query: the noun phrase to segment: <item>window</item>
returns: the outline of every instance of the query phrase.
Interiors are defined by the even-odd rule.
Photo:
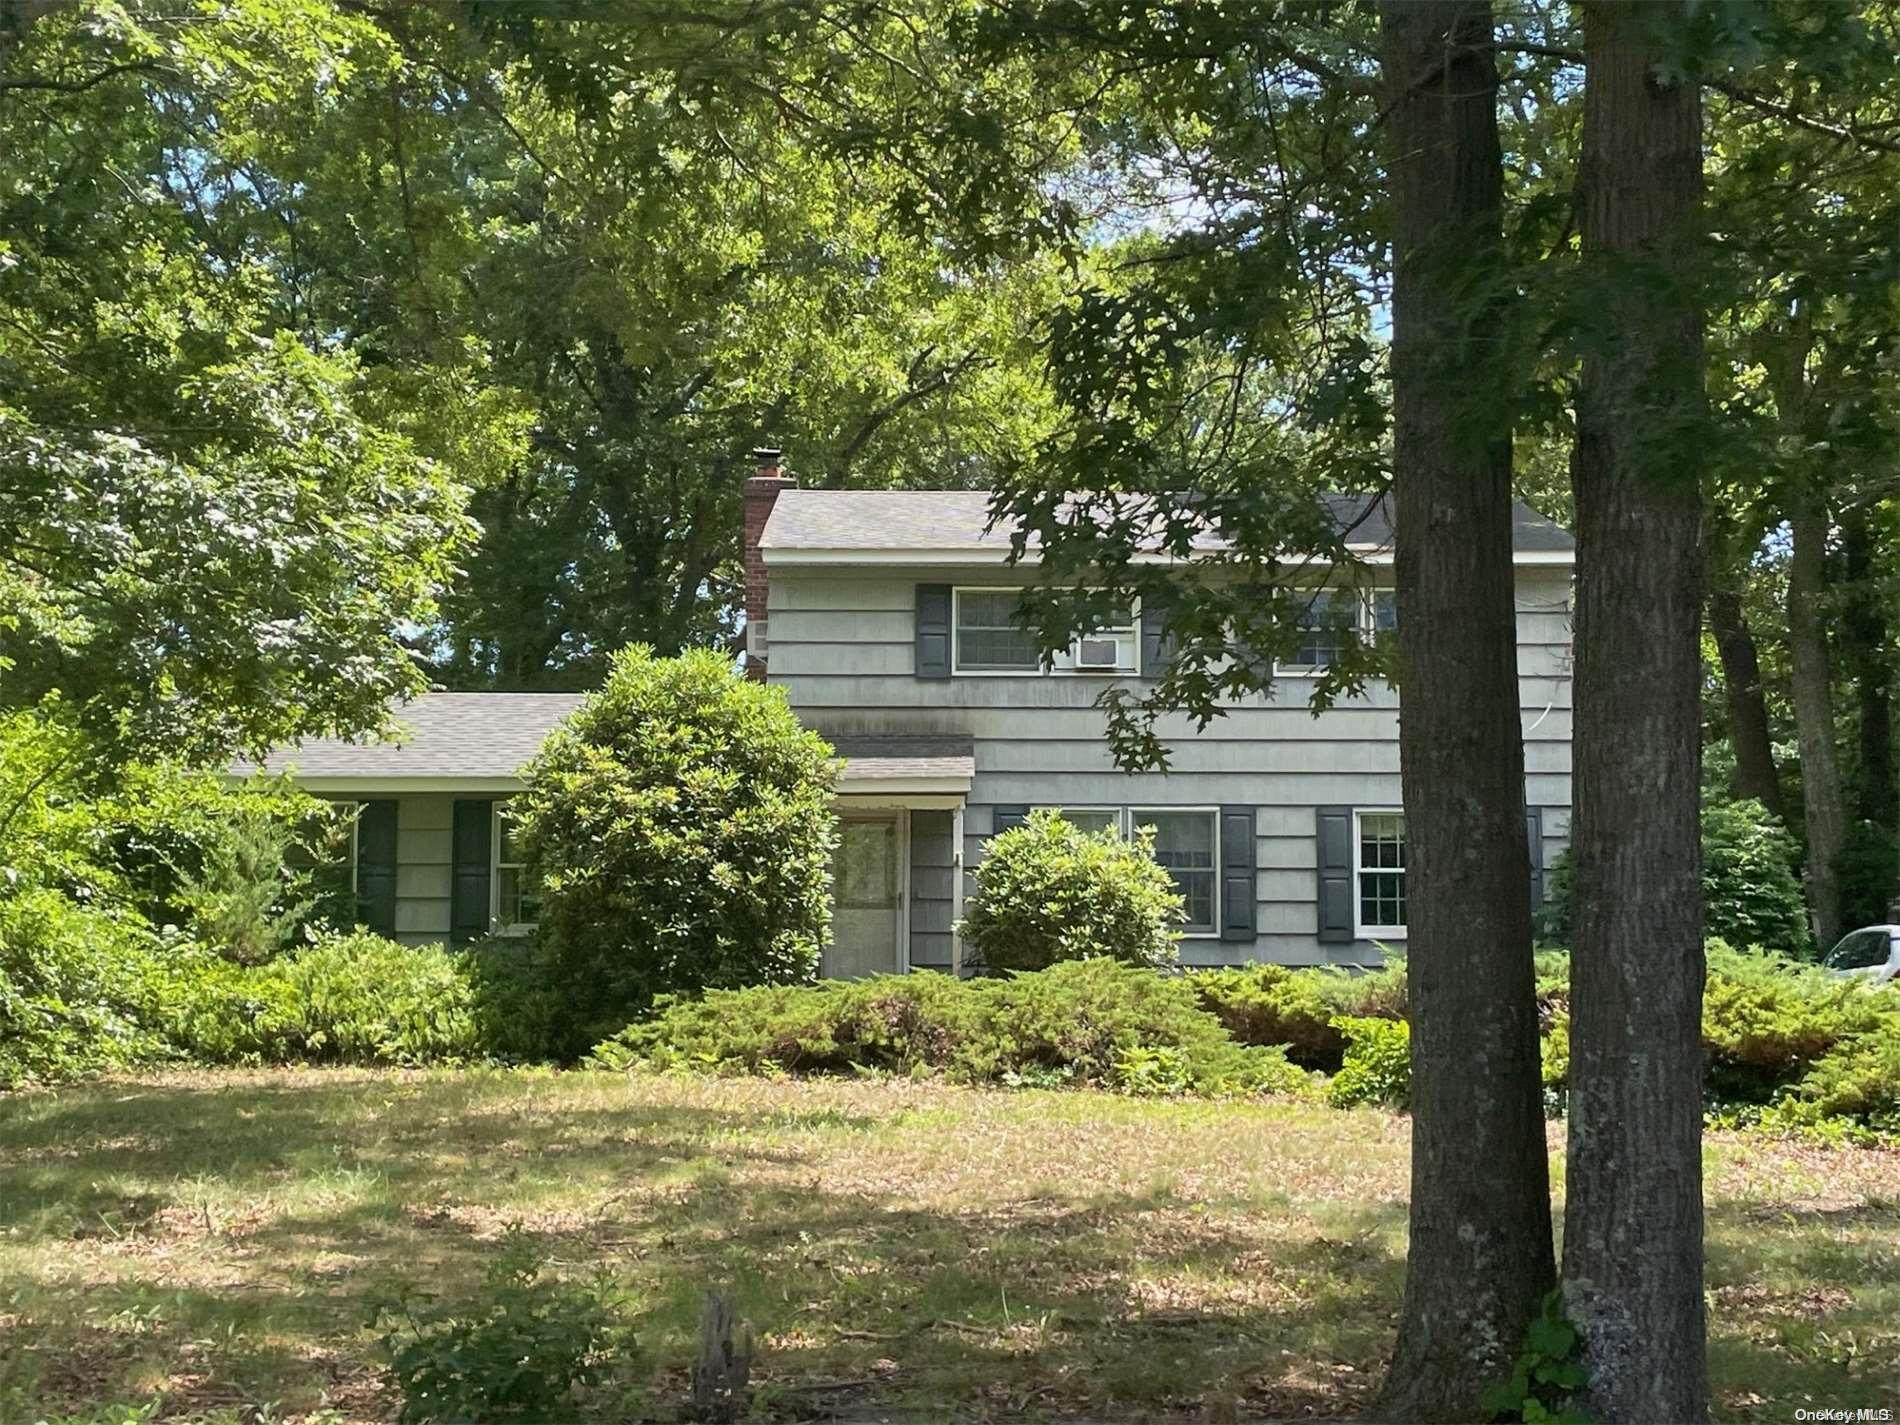
[[[1279,666],[1281,671],[1316,672],[1325,669],[1360,638],[1395,632],[1397,627],[1396,591],[1384,589],[1368,593],[1356,590],[1315,590],[1300,617],[1300,636],[1292,658]]]
[[[504,932],[531,929],[539,920],[539,898],[522,851],[516,841],[513,821],[504,802],[495,803],[494,851],[494,924]]]
[[[1405,875],[1406,843],[1403,813],[1395,812],[1361,812],[1356,815],[1354,879],[1356,935],[1363,938],[1403,938],[1406,925]]]
[[[1019,613],[1022,590],[1015,588],[959,588],[953,591],[953,619],[954,671],[960,673],[1078,673],[1131,674],[1137,671],[1139,654],[1138,622],[1133,611],[1107,620],[1077,638],[1045,664],[1033,634],[1020,622]]]
[[[1313,593],[1299,620],[1300,637],[1289,667],[1322,670],[1343,653],[1355,639],[1360,620],[1360,597],[1356,592],[1343,590],[1320,590]]]
[[[1856,931],[1842,939],[1825,958],[1824,967],[1831,970],[1852,970],[1878,967],[1886,964],[1891,954],[1891,933],[1884,928]]]
[[[1213,811],[1136,809],[1130,813],[1133,825],[1154,828],[1153,856],[1157,863],[1168,870],[1184,900],[1187,919],[1181,930],[1186,935],[1213,935],[1217,930],[1217,817]]]
[[[1004,671],[1037,672],[1041,667],[1041,658],[1030,633],[1020,625],[1017,615],[1021,594],[1016,589],[959,589],[954,592],[956,671]]]

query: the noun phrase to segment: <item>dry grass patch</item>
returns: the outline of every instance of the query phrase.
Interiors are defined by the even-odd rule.
[[[167,1416],[274,1405],[276,1420],[381,1421],[393,1415],[365,1323],[372,1303],[408,1283],[451,1296],[473,1288],[507,1226],[520,1223],[565,1276],[604,1275],[638,1302],[639,1376],[655,1411],[680,1398],[704,1288],[734,1289],[765,1343],[760,1373],[770,1409],[797,1416],[824,1405],[1109,1418],[1348,1414],[1364,1406],[1390,1343],[1402,1274],[1408,1131],[1403,1117],[1298,1104],[1144,1102],[1099,1094],[981,1091],[903,1082],[812,1082],[505,1073],[302,1072],[167,1075],[0,1101],[0,1420],[158,1398]],[[1800,1405],[1864,1403],[1894,1373],[1900,1301],[1900,1160],[1887,1153],[1811,1149],[1726,1134],[1710,1141],[1711,1277],[1717,1379],[1728,1415],[1783,1419]]]

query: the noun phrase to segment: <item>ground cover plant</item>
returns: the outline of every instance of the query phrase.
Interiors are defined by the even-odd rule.
[[[1216,1418],[1363,1413],[1389,1349],[1404,1246],[1409,1127],[1404,1115],[1295,1100],[1155,1100],[1095,1092],[998,1091],[905,1080],[335,1069],[173,1073],[0,1099],[0,1419],[96,1418],[159,1401],[160,1418],[324,1422],[393,1422],[403,1405],[371,1318],[375,1307],[420,1284],[459,1320],[494,1321],[488,1274],[514,1232],[552,1285],[615,1297],[614,1325],[639,1337],[629,1414],[667,1416],[686,1396],[704,1290],[729,1288],[757,1332],[759,1408],[768,1417],[892,1407],[1141,1420],[1199,1411]],[[1900,1351],[1900,1156],[1719,1131],[1708,1136],[1711,1351],[1719,1419],[1785,1421],[1799,1408],[1867,1403],[1889,1390]]]

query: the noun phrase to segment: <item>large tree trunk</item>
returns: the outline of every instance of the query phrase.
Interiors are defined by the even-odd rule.
[[[1575,899],[1567,1188],[1563,1265],[1566,1306],[1584,1334],[1591,1416],[1603,1421],[1703,1421],[1708,1404],[1703,1278],[1701,1005],[1704,973],[1699,817],[1701,548],[1698,427],[1703,417],[1703,318],[1696,290],[1701,183],[1700,98],[1694,81],[1665,81],[1659,33],[1688,23],[1681,4],[1635,6],[1601,0],[1585,6],[1586,78],[1581,185],[1586,281],[1603,285],[1592,301],[1607,320],[1584,353],[1573,474],[1579,549],[1575,739]]]
[[[1792,697],[1800,755],[1807,850],[1808,891],[1816,936],[1823,948],[1831,946],[1841,933],[1841,892],[1835,863],[1846,838],[1847,817],[1834,720],[1827,618],[1824,604],[1827,591],[1827,547],[1830,525],[1824,501],[1812,492],[1799,495],[1791,522],[1792,546],[1787,587]]]
[[[1393,367],[1397,587],[1403,696],[1401,751],[1408,848],[1407,928],[1412,1042],[1412,1182],[1405,1312],[1383,1402],[1389,1415],[1408,1420],[1472,1420],[1481,1390],[1506,1374],[1529,1321],[1555,1277],[1532,962],[1512,560],[1510,431],[1493,361],[1502,319],[1497,307],[1502,173],[1495,109],[1497,82],[1489,0],[1389,0],[1381,9],[1392,179],[1396,200]]]
[[[1775,762],[1761,670],[1753,631],[1747,620],[1740,592],[1725,585],[1711,589],[1708,601],[1710,623],[1721,663],[1731,742],[1736,760],[1734,790],[1737,797],[1758,799],[1776,817],[1786,819]]]
[[[1887,654],[1888,625],[1865,508],[1856,506],[1844,511],[1841,520],[1845,580],[1849,600],[1841,621],[1846,666],[1856,689],[1859,771],[1856,802],[1858,817],[1891,830],[1900,829],[1900,783],[1894,763],[1890,665]]]

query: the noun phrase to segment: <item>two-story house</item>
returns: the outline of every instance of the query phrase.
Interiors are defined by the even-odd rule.
[[[1136,610],[1046,663],[1013,614],[1033,567],[1009,564],[1007,533],[986,531],[988,495],[979,491],[854,491],[799,489],[771,460],[746,480],[744,506],[748,672],[784,689],[794,710],[841,753],[835,935],[823,968],[833,975],[963,967],[953,926],[988,837],[1044,806],[1089,829],[1147,827],[1187,906],[1183,961],[1371,964],[1405,937],[1406,845],[1399,770],[1399,695],[1380,681],[1317,715],[1308,704],[1312,677],[1335,653],[1343,621],[1369,629],[1391,616],[1389,591],[1327,593],[1312,601],[1312,627],[1292,663],[1276,666],[1272,694],[1240,700],[1202,731],[1179,718],[1163,723],[1171,756],[1166,774],[1116,771],[1096,700],[1104,684],[1154,675],[1160,632]],[[545,735],[580,702],[578,693],[435,693],[398,709],[402,740],[361,745],[320,739],[274,753],[266,769],[292,772],[310,791],[359,803],[353,862],[359,913],[369,927],[417,944],[528,928],[536,917],[531,878],[510,838],[506,802]],[[1543,869],[1567,841],[1570,800],[1569,596],[1574,544],[1565,532],[1521,506],[1515,516],[1517,627],[1533,899],[1541,897]],[[1394,537],[1384,506],[1341,498],[1335,511],[1367,566],[1389,570]]]
[[[988,837],[1044,806],[1087,828],[1153,827],[1155,855],[1171,872],[1187,905],[1183,962],[1372,963],[1405,938],[1406,838],[1401,802],[1398,693],[1382,681],[1318,714],[1308,704],[1311,679],[1333,654],[1346,619],[1369,631],[1392,615],[1390,591],[1324,593],[1311,601],[1309,634],[1292,662],[1276,666],[1272,694],[1239,700],[1202,731],[1181,718],[1163,724],[1170,755],[1167,773],[1122,773],[1113,765],[1096,699],[1106,681],[1154,676],[1161,637],[1132,609],[1124,625],[1104,627],[1047,663],[1012,615],[1034,559],[1011,566],[1007,531],[988,531],[988,494],[980,491],[801,490],[770,463],[747,482],[745,513],[750,664],[848,758],[838,792],[842,836],[836,938],[825,968],[836,975],[960,966],[953,924]],[[1520,504],[1514,518],[1519,665],[1533,899],[1541,899],[1543,869],[1567,841],[1571,794],[1569,600],[1574,548],[1570,535]],[[1342,498],[1336,511],[1363,561],[1390,570],[1394,534],[1384,505]]]

